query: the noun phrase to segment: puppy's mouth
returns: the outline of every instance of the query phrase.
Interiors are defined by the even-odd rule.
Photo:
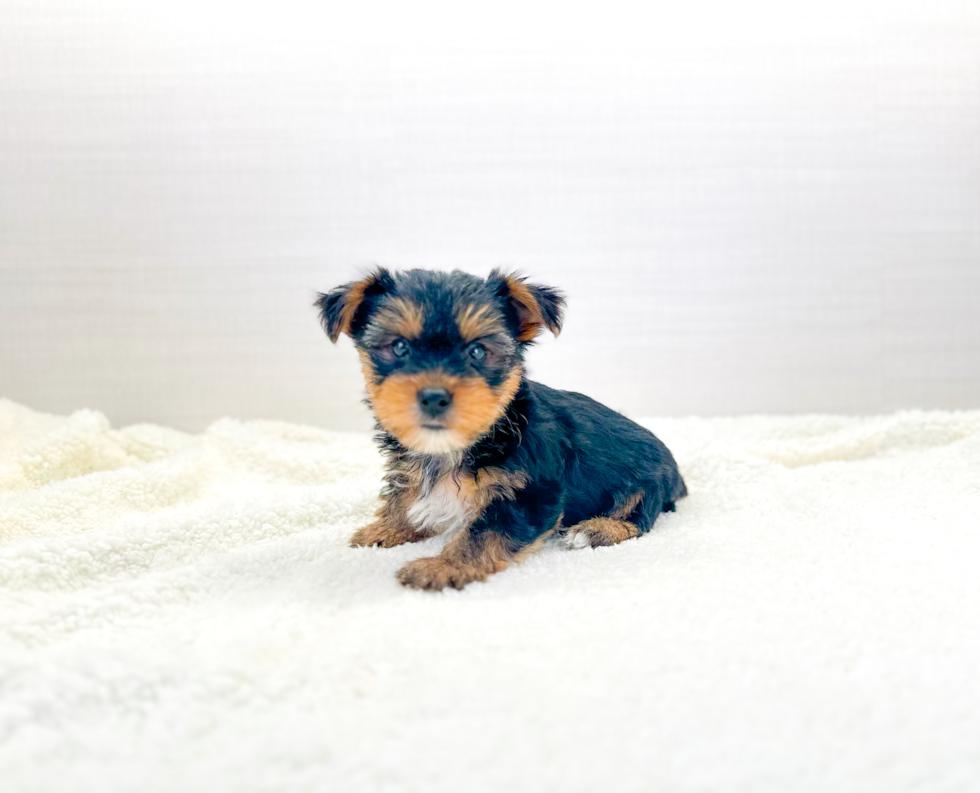
[[[447,430],[448,428],[445,424],[429,423],[422,423],[421,425],[424,429],[431,430]]]

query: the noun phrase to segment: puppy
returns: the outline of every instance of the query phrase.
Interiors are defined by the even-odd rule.
[[[410,561],[396,575],[403,585],[423,589],[460,588],[508,568],[556,533],[571,547],[612,545],[649,531],[660,512],[671,511],[687,490],[670,451],[648,430],[582,394],[556,390],[525,378],[524,352],[544,328],[559,334],[565,299],[559,290],[527,283],[523,277],[494,271],[486,280],[458,271],[448,273],[417,270],[394,274],[380,268],[370,276],[319,295],[317,302],[324,331],[334,343],[343,332],[352,338],[360,358],[369,404],[377,420],[377,440],[388,461],[377,520],[353,534],[351,546],[394,546],[453,531],[439,556]]]

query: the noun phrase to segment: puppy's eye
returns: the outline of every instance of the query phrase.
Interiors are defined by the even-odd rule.
[[[470,358],[476,362],[481,362],[485,360],[487,353],[486,348],[480,344],[474,344],[469,351]]]
[[[397,339],[391,346],[392,353],[397,357],[402,358],[409,354],[409,344],[403,339]]]

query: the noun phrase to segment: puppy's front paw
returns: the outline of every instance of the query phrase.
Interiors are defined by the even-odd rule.
[[[473,581],[486,579],[486,575],[480,575],[478,571],[469,568],[458,566],[440,557],[418,559],[407,564],[395,575],[401,584],[418,589],[440,590],[448,586],[458,589]]]
[[[417,541],[425,537],[416,532],[408,532],[394,528],[382,522],[375,522],[356,531],[349,540],[350,547],[372,546],[392,547],[409,542]]]

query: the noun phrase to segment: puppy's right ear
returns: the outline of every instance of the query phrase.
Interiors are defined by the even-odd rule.
[[[394,281],[390,273],[385,268],[378,268],[375,272],[360,281],[348,283],[338,287],[327,293],[320,293],[314,304],[319,310],[321,325],[332,342],[336,343],[341,333],[353,336],[353,329],[356,325],[358,311],[369,298],[379,295],[393,288]]]

